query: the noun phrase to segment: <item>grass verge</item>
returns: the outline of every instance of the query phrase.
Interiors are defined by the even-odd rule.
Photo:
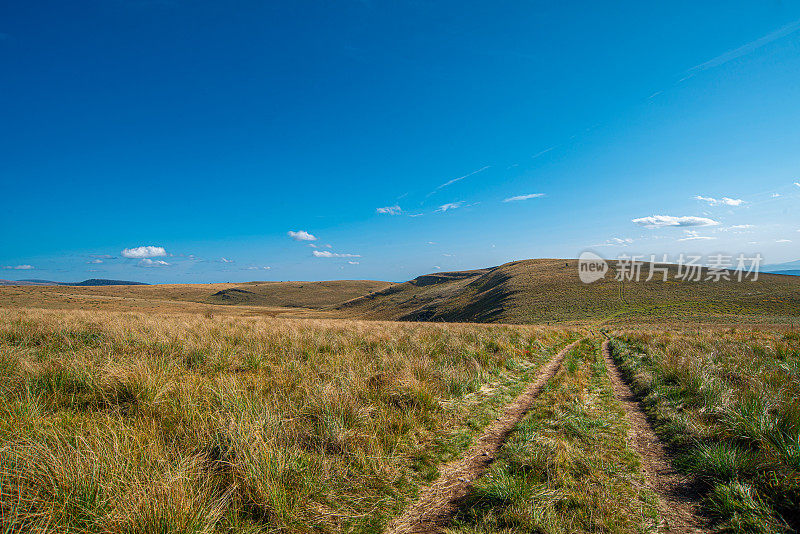
[[[715,521],[716,530],[723,532],[774,533],[799,530],[800,525],[800,343],[795,335],[764,332],[741,332],[733,329],[727,332],[698,333],[627,334],[612,341],[613,355],[623,375],[639,398],[660,435],[675,453],[678,467],[698,481],[704,494],[704,509]]]

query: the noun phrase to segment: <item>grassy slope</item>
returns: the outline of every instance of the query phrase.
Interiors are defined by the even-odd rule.
[[[438,465],[457,456],[549,357],[569,340],[569,332],[525,326],[452,325],[217,317],[186,315],[26,310],[0,312],[0,530],[73,532],[376,532],[413,497],[419,485],[436,477]]]
[[[601,281],[588,285],[579,282],[576,260],[557,260],[539,259],[514,262],[474,273],[470,276],[428,285],[421,285],[412,281],[346,303],[340,307],[340,312],[356,317],[409,320],[522,323],[563,322],[598,320],[619,323],[638,323],[644,321],[683,320],[718,322],[757,322],[768,318],[773,321],[786,322],[800,315],[800,277],[762,274],[757,282],[672,282],[677,267],[672,266],[668,282],[657,281],[622,284],[613,280],[614,269]]]

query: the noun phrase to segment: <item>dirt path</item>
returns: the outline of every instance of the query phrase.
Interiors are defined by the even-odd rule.
[[[658,528],[659,532],[680,533],[699,533],[707,531],[698,513],[699,508],[696,497],[690,488],[688,480],[673,469],[663,445],[654,432],[639,404],[623,379],[612,357],[609,342],[604,340],[602,349],[615,395],[619,398],[623,405],[630,424],[629,438],[641,457],[647,485],[658,495],[661,523]]]
[[[545,384],[559,369],[566,355],[579,341],[575,341],[563,349],[546,364],[542,367],[536,380],[531,384],[507,406],[502,416],[485,428],[483,433],[476,442],[461,458],[446,465],[442,468],[440,476],[433,484],[421,490],[418,500],[407,508],[404,513],[390,522],[386,530],[386,534],[429,534],[441,531],[457,508],[460,500],[464,498],[472,487],[472,483],[486,471],[513,429],[522,419]]]

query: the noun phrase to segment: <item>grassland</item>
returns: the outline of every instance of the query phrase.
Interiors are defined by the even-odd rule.
[[[419,486],[437,477],[437,466],[459,455],[477,434],[571,336],[567,331],[517,326],[442,325],[190,315],[31,310],[1,310],[0,325],[0,522],[8,532],[376,532],[414,497]]]
[[[588,332],[612,325],[614,358],[683,472],[695,481],[716,531],[773,533],[800,531],[800,337],[791,329],[800,312],[800,279],[776,275],[741,283],[620,283],[609,280],[588,285],[578,282],[574,261],[533,260],[480,270],[429,275],[401,284],[359,281],[104,287],[2,287],[0,300],[0,532],[189,532],[378,533],[408,506],[446,463],[458,459],[559,349]],[[457,532],[660,532],[656,496],[642,484],[643,473],[594,337],[573,351],[457,514],[450,530]],[[444,323],[457,320],[543,324],[533,325]]]
[[[621,406],[613,394],[597,340],[587,339],[569,354],[561,369],[538,399],[529,416],[521,423],[488,473],[476,486],[450,528],[450,533],[467,534],[503,532],[533,532],[550,534],[599,532],[626,533],[653,531],[658,523],[656,496],[646,489],[638,456],[628,443],[628,430]]]
[[[704,497],[705,510],[714,519],[716,528],[723,532],[777,533],[800,528],[800,358],[800,336],[794,333],[740,331],[733,329],[725,332],[676,332],[621,334],[612,342],[613,354],[623,373],[639,396],[662,437],[673,449],[679,467],[698,481]]]

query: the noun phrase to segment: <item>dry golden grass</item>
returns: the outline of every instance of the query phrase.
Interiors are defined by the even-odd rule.
[[[435,477],[437,465],[458,455],[545,360],[568,341],[568,332],[531,327],[394,323],[217,316],[33,310],[0,310],[0,522],[7,531],[54,532],[376,532],[413,497],[419,485]]]

